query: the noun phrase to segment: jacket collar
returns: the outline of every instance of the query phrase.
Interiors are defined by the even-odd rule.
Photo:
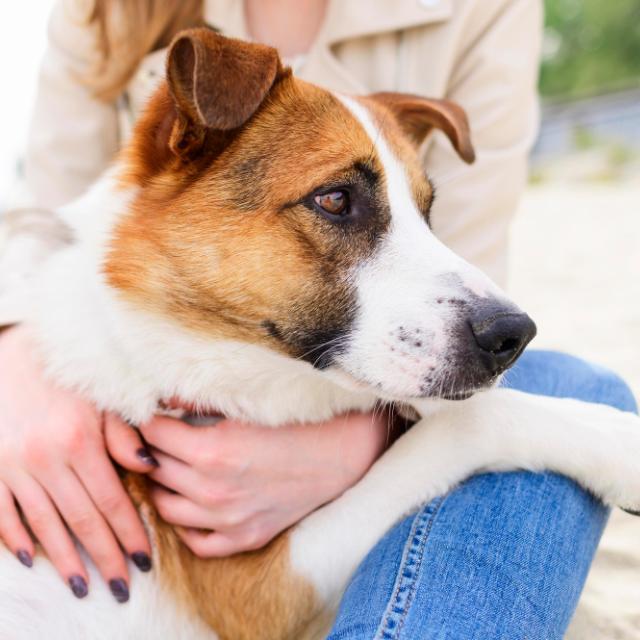
[[[453,12],[452,0],[330,0],[325,20],[317,39],[316,46],[321,45],[330,46],[350,39],[422,26],[431,23],[447,20]],[[220,29],[226,36],[248,39],[242,0],[205,0],[205,18],[211,25]]]
[[[452,15],[452,0],[330,0],[325,22],[318,36],[318,44],[323,43],[330,46],[337,43],[357,38],[407,29],[445,20]]]

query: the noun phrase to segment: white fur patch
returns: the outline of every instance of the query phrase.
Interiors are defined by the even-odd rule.
[[[169,592],[162,586],[158,570],[143,574],[132,567],[130,579],[130,600],[125,604],[117,603],[102,578],[85,556],[85,563],[89,571],[89,595],[81,601],[77,599],[46,559],[40,556],[35,558],[33,569],[26,570],[6,549],[0,548],[0,636],[4,640],[154,640],[216,640],[217,636],[196,617],[178,609]]]

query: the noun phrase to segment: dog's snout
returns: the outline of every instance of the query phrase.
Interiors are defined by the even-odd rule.
[[[478,348],[480,357],[485,367],[494,375],[502,373],[518,358],[528,343],[535,337],[537,329],[535,324],[526,313],[489,309],[474,315],[470,320],[470,326]]]

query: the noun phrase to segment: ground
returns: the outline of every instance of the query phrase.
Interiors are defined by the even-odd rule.
[[[537,321],[539,332],[533,347],[561,349],[610,367],[622,375],[640,399],[640,181],[623,183],[599,184],[552,184],[529,187],[512,230],[511,280],[509,289],[514,299]],[[616,510],[607,529],[567,640],[640,640],[640,519]]]

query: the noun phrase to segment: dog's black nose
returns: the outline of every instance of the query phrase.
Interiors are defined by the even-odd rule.
[[[500,374],[515,362],[529,342],[535,337],[537,329],[535,324],[528,315],[520,312],[497,310],[495,308],[478,311],[470,320],[471,329],[479,350],[479,356],[484,366],[494,375]]]

